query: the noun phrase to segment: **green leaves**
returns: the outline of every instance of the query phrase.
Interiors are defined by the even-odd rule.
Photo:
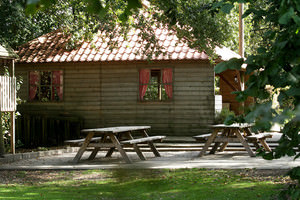
[[[234,69],[238,70],[242,68],[241,67],[244,62],[245,61],[241,58],[233,58],[228,61],[225,61],[220,63],[215,66],[215,70],[214,68],[216,74],[218,74],[228,69]]]
[[[119,17],[119,18],[123,23],[128,21],[129,16],[131,16],[133,12],[133,10],[137,10],[137,9],[142,7],[142,5],[140,1],[141,0],[127,0],[127,5],[123,12]]]
[[[300,26],[300,17],[296,15],[293,15],[292,18],[297,25]]]
[[[26,14],[31,15],[35,14],[38,10],[45,9],[49,8],[50,6],[55,4],[56,2],[56,0],[27,0],[26,3],[26,8],[25,10]]]
[[[281,24],[285,24],[286,25],[292,18],[295,14],[294,10],[291,6],[279,19],[279,23]]]
[[[232,4],[224,4],[223,6],[222,4],[221,11],[227,14],[229,14],[234,7],[234,5]]]
[[[106,13],[107,11],[105,7],[105,3],[103,1],[95,0],[85,0],[87,3],[87,11],[91,13],[96,14],[102,18]]]

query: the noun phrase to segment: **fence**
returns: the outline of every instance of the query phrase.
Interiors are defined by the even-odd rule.
[[[16,121],[16,141],[20,141],[24,146],[22,146],[26,148],[39,147],[44,147],[55,146],[64,144],[64,140],[71,139],[78,139],[80,136],[80,131],[83,126],[83,120],[77,117],[69,116],[49,116],[45,115],[25,114],[21,113],[21,116],[18,117]]]
[[[4,112],[9,111],[15,111],[16,109],[16,79],[15,77],[1,76],[0,77],[0,111]]]

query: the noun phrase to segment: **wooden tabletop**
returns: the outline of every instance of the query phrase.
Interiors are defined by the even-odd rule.
[[[131,131],[142,130],[146,130],[151,128],[151,126],[121,126],[117,127],[113,127],[103,128],[87,129],[84,129],[80,131],[83,133],[88,133],[92,132],[97,133],[118,133]]]
[[[230,125],[220,124],[210,126],[213,128],[248,128],[254,125],[250,123],[235,123]]]

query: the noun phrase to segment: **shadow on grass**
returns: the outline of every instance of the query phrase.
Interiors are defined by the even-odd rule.
[[[103,171],[99,170],[95,171],[74,172],[76,176],[73,174],[58,176],[59,178],[48,181],[43,181],[46,179],[37,180],[33,183],[0,185],[0,199],[91,199],[114,200],[129,200],[133,199],[140,200],[161,200],[177,199],[181,200],[186,199],[192,200],[205,199],[252,199],[269,199],[278,194],[280,189],[284,187],[271,181],[258,181],[249,177],[239,175],[227,170],[181,169],[183,170],[109,170]],[[100,174],[99,178],[94,178]],[[65,176],[65,179],[60,178]]]

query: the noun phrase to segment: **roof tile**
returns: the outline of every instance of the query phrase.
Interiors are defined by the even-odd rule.
[[[26,62],[24,63],[36,62],[40,63],[47,62],[79,62],[102,61],[131,61],[146,60],[148,56],[136,54],[138,52],[142,52],[146,42],[141,42],[139,36],[140,30],[131,30],[128,34],[128,40],[125,42],[123,37],[119,37],[114,40],[118,40],[118,46],[111,51],[107,43],[109,42],[109,38],[105,37],[105,33],[99,33],[99,35],[93,39],[93,42],[82,42],[77,49],[72,50],[68,50],[65,48],[70,38],[70,37],[58,31],[51,32],[31,41],[20,47],[18,52],[19,58],[18,62]],[[180,42],[175,33],[176,32],[170,30],[157,28],[155,31],[156,37],[159,39],[158,44],[162,47],[162,51],[166,53],[166,55],[160,55],[153,58],[157,60],[208,60],[208,55],[204,52],[200,52],[187,46],[187,44]],[[227,60],[232,57],[239,57],[237,54],[226,48],[218,48],[216,52],[223,60]]]

